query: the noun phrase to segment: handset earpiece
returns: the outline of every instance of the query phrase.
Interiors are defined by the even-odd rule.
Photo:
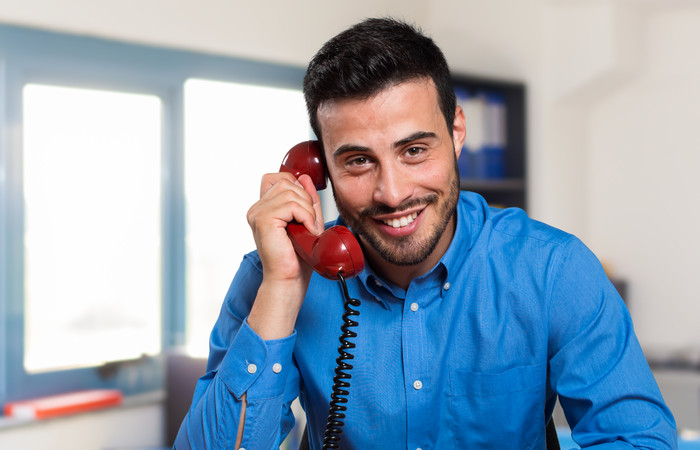
[[[335,226],[328,229],[318,236],[312,234],[301,224],[293,222],[288,224],[287,232],[298,255],[318,273],[328,279],[338,279],[338,273],[347,279],[356,276],[364,269],[364,258],[359,244],[350,230],[341,226]],[[323,190],[326,186],[326,173],[321,148],[317,141],[305,141],[294,146],[286,155],[283,160],[280,171],[291,173],[297,178],[302,174],[309,174],[317,190]]]
[[[317,190],[321,190],[325,189],[327,185],[326,181],[327,177],[323,159],[322,151],[317,141],[304,141],[291,148],[284,157],[279,171],[291,173],[297,178],[302,174],[306,174],[310,176],[314,185]]]

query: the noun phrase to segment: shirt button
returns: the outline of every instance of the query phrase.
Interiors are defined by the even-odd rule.
[[[374,281],[377,286],[381,287],[382,285],[382,283],[377,279],[374,280]]]
[[[414,389],[419,390],[422,388],[422,382],[419,380],[415,380],[413,384]]]
[[[419,309],[419,305],[415,302],[410,305],[410,307],[411,311],[415,312],[416,311]]]
[[[257,367],[256,365],[251,363],[247,367],[247,371],[251,374],[252,374],[256,373],[257,369]]]
[[[272,368],[273,372],[276,373],[280,373],[282,369],[282,368],[281,364],[277,363],[275,363]]]
[[[445,290],[449,290],[451,286],[449,282],[446,282],[443,287]]]

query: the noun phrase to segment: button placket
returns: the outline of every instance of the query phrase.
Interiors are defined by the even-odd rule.
[[[428,319],[428,312],[434,297],[439,297],[443,284],[437,284],[426,285],[416,284],[409,287],[406,293],[405,304],[403,311],[404,335],[404,378],[406,393],[408,427],[410,431],[407,437],[409,443],[413,442],[413,448],[417,448],[423,441],[425,421],[425,413],[433,394],[429,388],[430,384],[430,376],[426,358],[424,344],[426,331],[424,322]]]

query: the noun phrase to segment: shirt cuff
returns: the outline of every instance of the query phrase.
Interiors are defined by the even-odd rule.
[[[292,355],[296,339],[296,329],[290,336],[280,339],[264,341],[249,327],[246,317],[218,369],[218,374],[220,378],[234,395],[239,398],[246,392],[248,400],[280,397],[284,392],[287,378],[292,366]]]

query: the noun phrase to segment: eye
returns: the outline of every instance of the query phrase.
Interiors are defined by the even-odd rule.
[[[415,162],[420,161],[427,155],[427,148],[416,146],[406,148],[404,153],[405,157],[410,159],[410,160]]]
[[[369,159],[363,156],[358,156],[358,157],[351,159],[347,161],[347,165],[351,167],[360,167],[365,165],[369,163]]]

